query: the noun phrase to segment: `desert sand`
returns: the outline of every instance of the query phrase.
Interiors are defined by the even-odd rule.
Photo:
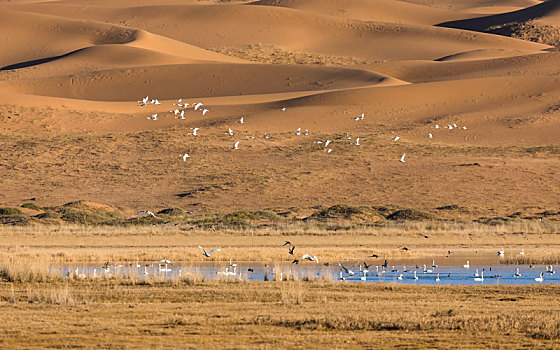
[[[440,206],[460,206],[461,212],[444,214],[473,218],[509,215],[516,212],[531,215],[558,209],[560,190],[558,182],[560,119],[559,89],[560,56],[555,46],[559,41],[560,1],[521,0],[485,1],[368,0],[159,1],[130,0],[116,1],[14,1],[0,1],[0,144],[2,148],[0,202],[11,207],[33,199],[40,205],[57,205],[76,200],[87,200],[135,210],[174,207],[202,209],[206,213],[268,208],[283,210],[341,203],[352,205],[396,205],[437,213]],[[170,112],[180,97],[185,103],[203,102],[207,115],[187,108],[184,121]],[[147,95],[162,103],[141,107],[138,101]],[[332,140],[330,154],[317,141]],[[294,134],[298,128],[310,130],[308,136]],[[190,134],[195,127],[201,128],[196,137]],[[185,152],[191,155],[186,163],[181,158]],[[231,148],[239,140],[239,151]],[[225,135],[230,127],[235,136]],[[360,137],[360,147],[352,144]],[[148,119],[157,112],[158,120]],[[398,161],[405,152],[406,162]]]

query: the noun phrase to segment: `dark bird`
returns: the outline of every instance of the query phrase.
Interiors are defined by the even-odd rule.
[[[251,268],[248,268],[248,272],[253,272],[255,271]]]
[[[326,262],[328,263],[324,263],[324,266],[328,267],[329,265],[330,267],[330,263]]]
[[[298,264],[299,262],[299,260],[298,259],[294,259],[292,262],[292,264]]]
[[[368,265],[364,260],[363,265],[365,269],[370,269],[368,268],[372,265]]]
[[[375,258],[379,258],[380,257],[376,254],[373,254],[369,257]]]
[[[292,245],[290,241],[284,241],[286,242],[282,245],[284,246],[288,245]]]
[[[428,239],[429,237],[430,236],[426,235],[420,233],[419,235],[423,237],[424,238]]]
[[[384,260],[384,263],[382,265],[383,268],[387,268],[388,264],[387,260]]]
[[[294,252],[295,246],[292,246],[289,250],[289,254],[294,255]]]
[[[404,247],[400,250],[405,251],[409,251],[409,248],[405,247]]]

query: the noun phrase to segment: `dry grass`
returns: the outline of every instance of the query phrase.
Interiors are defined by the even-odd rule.
[[[352,284],[320,282],[247,282],[225,283],[217,281],[196,283],[133,285],[116,281],[97,280],[84,283],[70,281],[54,283],[0,283],[0,307],[3,317],[3,330],[0,334],[0,344],[5,348],[94,346],[109,347],[197,347],[201,346],[227,348],[296,347],[392,348],[396,347],[471,348],[505,347],[554,348],[560,340],[560,304],[549,302],[560,297],[558,288],[551,286],[500,286],[442,287]]]
[[[539,252],[527,253],[524,255],[517,255],[509,257],[505,257],[501,262],[504,264],[513,265],[560,265],[560,252],[555,252],[545,251],[543,252]]]
[[[1,229],[0,233],[2,258],[0,262],[0,311],[3,317],[0,346],[5,348],[88,347],[153,347],[288,348],[295,347],[328,348],[395,348],[470,348],[507,347],[552,348],[560,344],[560,292],[556,286],[412,286],[388,284],[334,283],[328,278],[304,273],[278,262],[293,258],[281,244],[286,240],[292,241],[299,250],[335,259],[378,251],[394,256],[420,258],[452,248],[458,251],[484,248],[491,251],[507,242],[507,247],[525,247],[527,257],[535,257],[539,251],[557,252],[559,243],[553,225],[532,223],[496,225],[436,223],[404,223],[387,226],[358,226],[353,230],[333,231],[322,225],[310,223],[264,229],[229,229],[223,232],[196,230],[183,231],[177,227],[144,227],[126,228],[69,226]],[[268,282],[247,282],[237,278],[220,278],[206,282],[197,267],[182,268],[180,278],[168,279],[160,274],[144,279],[131,274],[93,277],[83,277],[72,271],[66,280],[52,274],[47,267],[67,262],[86,261],[100,262],[117,258],[134,263],[140,257],[177,259],[194,262],[203,260],[197,246],[201,243],[210,247],[220,245],[224,249],[212,258],[218,261],[269,259]],[[411,249],[407,252],[400,251],[400,246],[405,244]]]
[[[348,224],[293,223],[267,227],[229,228],[218,231],[200,228],[189,230],[179,226],[159,226],[119,228],[115,227],[61,226],[29,227],[0,227],[0,252],[4,259],[11,259],[11,264],[2,263],[14,271],[17,260],[26,259],[42,262],[41,266],[72,262],[118,262],[123,264],[158,260],[164,258],[179,262],[224,261],[231,259],[238,261],[290,262],[293,258],[282,245],[287,239],[296,246],[295,257],[308,253],[319,257],[321,263],[330,261],[363,259],[375,253],[389,259],[419,259],[434,255],[444,256],[448,250],[471,255],[476,251],[493,253],[504,246],[507,250],[506,258],[511,258],[524,247],[527,256],[536,259],[540,256],[552,257],[557,256],[560,249],[560,239],[556,233],[559,225],[545,222],[524,222],[489,225],[471,223],[419,222],[415,223],[393,223],[381,226]],[[198,245],[210,248],[221,247],[222,251],[212,255],[210,259],[203,257]],[[406,246],[408,251],[400,250]]]
[[[253,44],[240,47],[225,47],[209,48],[212,50],[222,54],[260,63],[273,64],[305,64],[329,66],[345,66],[364,65],[369,63],[365,60],[353,57],[344,56],[322,55],[314,53],[298,52],[289,51],[268,45],[258,44]]]
[[[10,254],[9,256],[3,255],[0,259],[0,281],[15,282],[44,282],[61,279],[62,276],[58,276],[51,270],[52,262],[44,259],[32,259],[16,254]]]

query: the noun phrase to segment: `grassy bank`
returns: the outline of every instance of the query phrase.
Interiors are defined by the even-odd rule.
[[[125,281],[110,281],[98,280],[85,283],[69,281],[34,283],[0,283],[0,307],[3,317],[0,345],[7,348],[60,347],[181,347],[260,348],[268,346],[285,348],[322,347],[336,348],[451,347],[471,348],[496,347],[518,348],[525,346],[533,348],[552,348],[560,344],[560,304],[552,301],[560,299],[559,289],[553,286],[497,286],[445,287],[349,284],[322,282],[167,282],[133,285]]]

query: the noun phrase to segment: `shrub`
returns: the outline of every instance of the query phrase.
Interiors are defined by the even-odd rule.
[[[405,209],[398,210],[387,216],[387,219],[397,221],[413,221],[432,220],[436,219],[434,215],[419,210],[407,208]]]
[[[27,216],[22,214],[17,214],[15,215],[0,215],[0,224],[3,225],[27,225],[31,219]]]
[[[175,208],[166,208],[156,213],[160,215],[177,216],[183,216],[187,214],[183,209],[174,207]]]
[[[17,208],[6,207],[4,208],[0,208],[0,215],[15,215],[22,214],[21,210],[20,210]]]
[[[62,207],[59,211],[61,219],[69,223],[89,225],[87,224],[102,224],[106,222],[111,221],[115,219],[120,218],[120,214],[112,212],[100,211],[93,212],[72,208],[66,207]]]
[[[24,208],[39,211],[41,211],[45,209],[33,203],[28,202],[21,205],[22,208]]]
[[[355,215],[359,215],[364,213],[364,209],[359,207],[350,206],[346,205],[339,204],[326,208],[322,208],[312,215],[313,218],[329,219],[330,218],[338,218],[342,217],[346,219],[351,219]]]

